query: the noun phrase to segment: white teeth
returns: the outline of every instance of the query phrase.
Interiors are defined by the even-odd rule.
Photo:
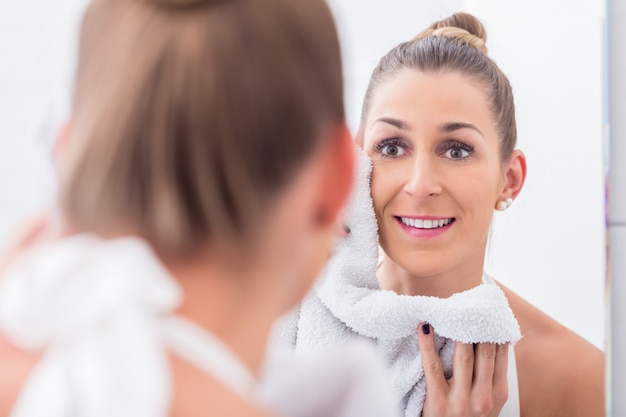
[[[410,218],[401,217],[402,223],[408,226],[421,229],[430,229],[442,227],[448,225],[452,220],[451,218],[430,220],[425,220]]]

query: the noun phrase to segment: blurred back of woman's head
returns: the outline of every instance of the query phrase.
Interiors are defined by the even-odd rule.
[[[242,237],[254,231],[275,198],[298,169],[327,136],[323,132],[344,120],[340,55],[335,26],[326,4],[321,0],[93,0],[83,20],[74,95],[72,125],[67,151],[63,159],[60,197],[63,214],[80,231],[103,233],[118,227],[130,227],[161,250],[180,254],[200,244],[225,237]]]

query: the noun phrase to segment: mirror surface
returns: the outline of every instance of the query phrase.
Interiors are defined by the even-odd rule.
[[[371,71],[380,57],[396,44],[411,38],[433,21],[460,10],[473,13],[483,21],[488,33],[487,45],[491,56],[509,77],[516,97],[519,147],[527,154],[529,172],[524,190],[511,209],[495,215],[486,263],[486,270],[521,296],[604,350],[604,299],[605,249],[603,161],[602,65],[604,1],[529,0],[524,2],[508,0],[448,0],[444,1],[394,0],[329,0],[339,24],[345,61],[346,101],[350,126],[356,131],[363,95]],[[54,178],[49,156],[50,135],[62,120],[71,83],[77,27],[85,0],[32,0],[0,3],[0,50],[3,54],[0,69],[0,138],[3,150],[0,154],[0,243],[21,216],[51,202],[54,190]]]
[[[604,1],[529,0],[525,2],[486,0],[453,0],[433,2],[408,0],[360,0],[329,0],[339,24],[345,61],[346,103],[350,125],[355,132],[359,122],[361,102],[372,70],[381,56],[398,43],[409,40],[431,23],[458,11],[474,13],[486,27],[489,53],[510,80],[516,100],[519,147],[527,155],[528,175],[524,189],[511,208],[505,212],[495,214],[485,265],[486,271],[532,303],[600,348],[605,349],[604,292],[606,263],[605,246],[603,142],[603,57]]]

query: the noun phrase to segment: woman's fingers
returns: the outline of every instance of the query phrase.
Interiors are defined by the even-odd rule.
[[[418,338],[427,387],[427,393],[423,413],[423,417],[434,416],[455,416],[459,417],[482,416],[496,417],[505,403],[508,396],[507,377],[508,355],[508,345],[498,345],[489,343],[473,344],[456,343],[453,359],[453,378],[446,380],[434,341],[433,329],[427,325],[420,325],[418,332]]]
[[[475,345],[475,358],[474,381],[474,390],[490,392],[494,384],[494,380],[495,376],[494,372],[496,359],[496,345],[491,343],[484,343]]]
[[[475,358],[474,381],[472,389],[472,410],[479,415],[487,415],[495,409],[499,410],[504,403],[500,404],[495,397],[494,373],[497,350],[495,344],[489,343],[484,343],[475,345]]]
[[[449,390],[449,387],[444,375],[441,361],[435,343],[433,330],[428,323],[423,323],[418,328],[418,339],[421,358],[427,385],[427,399],[430,398],[434,400],[442,396],[446,396]]]
[[[453,357],[453,376],[452,385],[453,393],[459,400],[463,401],[467,399],[472,388],[472,384],[474,379],[475,360],[474,347],[472,344],[468,344],[456,342]]]
[[[508,357],[509,354],[515,354],[509,352],[510,346],[507,342],[507,344],[502,344],[496,345],[496,354],[493,379],[494,395],[496,403],[505,404],[508,398],[508,384],[507,371],[509,362]]]

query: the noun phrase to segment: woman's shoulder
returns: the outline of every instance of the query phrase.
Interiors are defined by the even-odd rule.
[[[515,347],[522,415],[533,416],[604,416],[604,356],[603,352],[572,331],[562,325],[507,288],[501,286],[507,297],[513,311],[519,322],[523,337]]]
[[[39,358],[39,354],[22,351],[16,347],[0,334],[0,369],[2,369],[2,376],[0,379],[0,417],[8,416],[21,391],[22,386],[35,366]]]

